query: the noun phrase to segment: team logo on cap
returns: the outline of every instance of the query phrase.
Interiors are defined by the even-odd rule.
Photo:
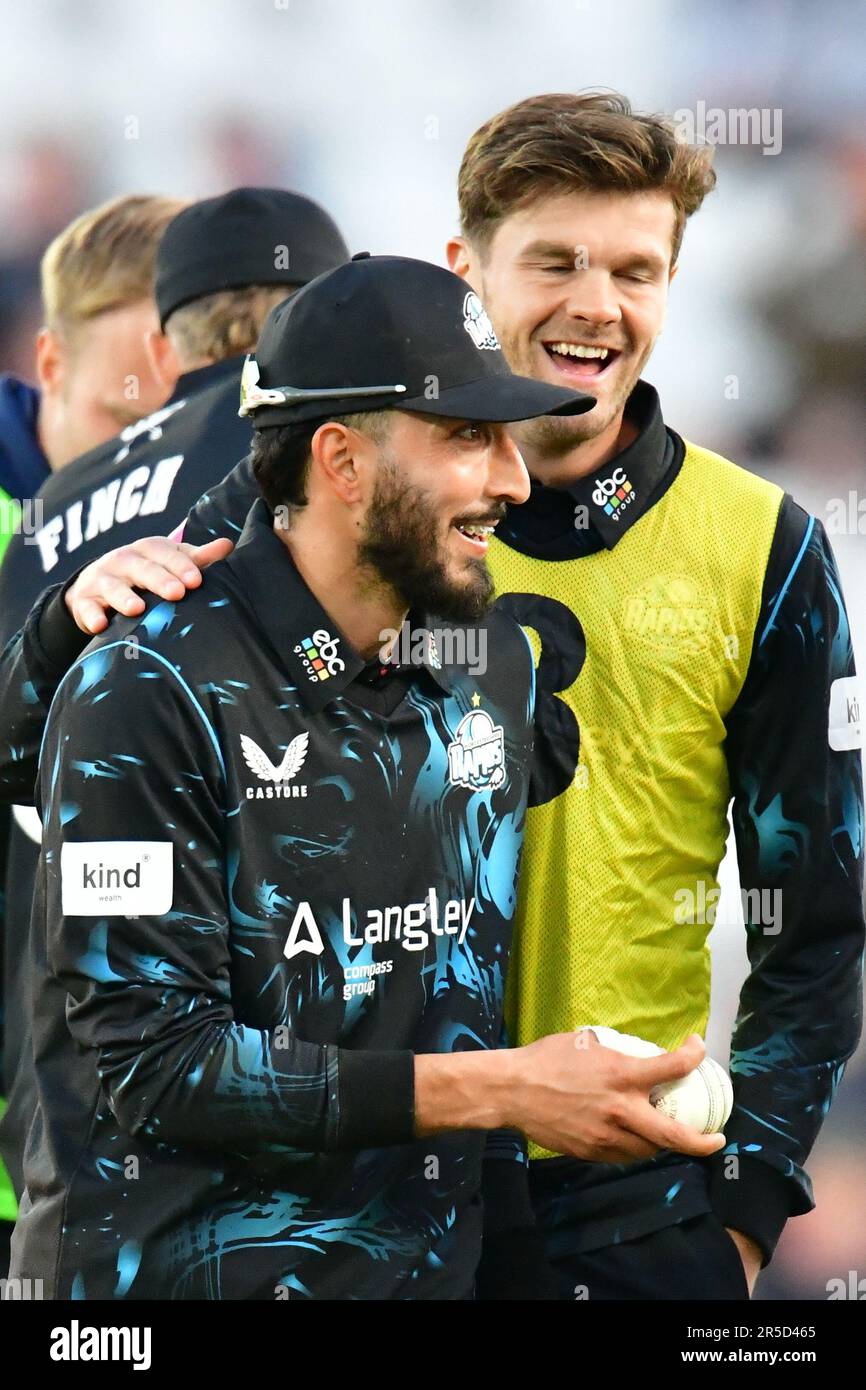
[[[336,655],[340,639],[332,637],[327,630],[318,629],[311,636],[302,638],[294,647],[294,652],[300,657],[310,681],[321,682],[336,674],[345,670],[345,662]]]
[[[463,324],[465,329],[478,349],[500,350],[500,344],[496,336],[492,323],[486,310],[475,292],[469,292],[464,299],[463,310],[464,315]]]
[[[485,710],[475,709],[465,715],[458,726],[455,739],[448,746],[449,780],[452,785],[466,787],[474,791],[486,788],[497,789],[504,781],[504,736],[502,726],[495,725]]]

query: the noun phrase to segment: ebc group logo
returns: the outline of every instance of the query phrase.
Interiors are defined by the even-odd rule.
[[[635,494],[632,484],[628,479],[624,469],[618,466],[608,478],[596,480],[591,500],[613,519],[618,520],[624,508],[634,500]]]

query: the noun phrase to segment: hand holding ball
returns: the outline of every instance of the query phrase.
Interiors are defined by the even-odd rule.
[[[694,1128],[704,1134],[721,1132],[730,1115],[733,1105],[733,1093],[730,1080],[725,1070],[714,1059],[706,1057],[696,1069],[683,1078],[655,1086],[649,1094],[650,1103],[671,1119]],[[665,1050],[643,1039],[607,1027],[592,1025],[592,1029],[601,1045],[634,1057],[650,1057],[659,1055]]]

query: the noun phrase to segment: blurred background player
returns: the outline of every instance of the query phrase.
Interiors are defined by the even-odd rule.
[[[22,546],[40,521],[35,496],[46,479],[83,451],[91,449],[164,402],[168,390],[151,368],[144,340],[159,326],[152,293],[156,247],[168,223],[185,206],[180,199],[138,195],[115,198],[79,216],[51,242],[41,261],[43,326],[36,339],[36,388],[11,373],[0,376],[0,559],[15,531]],[[0,1158],[0,1272],[5,1269],[15,1204],[10,1181]],[[0,815],[0,864],[5,875],[9,819],[5,807]],[[4,1090],[18,1049],[17,1040],[7,1035],[3,1074]],[[0,957],[0,974],[17,971],[13,945]],[[6,1102],[0,1099],[0,1127]],[[0,598],[0,624],[6,619]],[[0,1003],[0,1031],[4,1011]]]
[[[178,199],[136,195],[116,198],[76,218],[49,246],[41,262],[43,325],[36,338],[35,369],[38,389],[11,373],[0,376],[0,556],[19,522],[23,502],[28,508],[42,483],[55,471],[161,405],[167,394],[164,382],[155,375],[145,347],[146,337],[158,327],[153,295],[155,247],[168,223],[184,206]]]
[[[152,238],[146,277],[139,277],[135,308],[140,339],[135,364],[151,384],[151,403],[163,407],[122,429],[119,435],[71,462],[61,423],[68,422],[71,438],[85,438],[69,403],[53,402],[49,434],[64,465],[38,493],[35,529],[13,536],[0,571],[0,625],[3,645],[15,632],[48,582],[55,602],[42,608],[40,630],[50,644],[52,628],[80,636],[67,616],[62,592],[65,581],[89,561],[113,547],[157,532],[182,517],[208,487],[220,481],[249,447],[250,425],[237,416],[242,355],[254,348],[268,310],[298,286],[348,259],[348,249],[331,217],[313,201],[284,189],[241,189],[185,207],[166,205],[177,216],[163,218],[164,236]],[[9,1107],[0,1124],[0,1146],[17,1192],[21,1192],[21,1153],[32,1108],[32,1073],[29,1061],[26,940],[41,833],[30,786],[14,812],[7,851],[5,952],[5,1084]],[[87,393],[79,391],[72,400],[107,432],[115,393],[108,378],[102,397],[95,392],[93,376]],[[198,556],[202,564],[227,552],[222,542]],[[114,372],[131,367],[116,349]]]

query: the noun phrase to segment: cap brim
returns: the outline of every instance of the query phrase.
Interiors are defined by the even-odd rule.
[[[433,400],[425,395],[415,397],[371,395],[368,400],[361,397],[336,397],[331,400],[299,401],[290,405],[263,406],[251,411],[248,417],[253,428],[260,429],[313,421],[322,421],[342,415],[368,411],[397,410],[482,422],[512,422],[548,415],[578,415],[591,410],[597,402],[592,396],[519,375],[505,373],[495,376],[486,376],[473,382],[444,389]]]
[[[579,415],[591,410],[596,405],[596,397],[520,375],[485,376],[475,382],[444,389],[432,400],[425,396],[399,401],[394,408],[408,411],[482,422],[508,422],[524,420],[546,415]]]

